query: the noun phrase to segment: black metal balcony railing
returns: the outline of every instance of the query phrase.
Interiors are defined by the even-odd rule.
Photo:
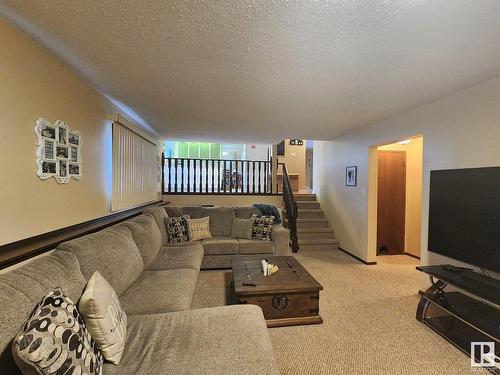
[[[210,159],[164,158],[162,159],[163,179],[163,194],[272,194],[271,161],[230,160]]]

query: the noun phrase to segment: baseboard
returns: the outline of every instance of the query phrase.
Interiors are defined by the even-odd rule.
[[[358,261],[366,265],[375,265],[378,263],[376,262],[368,262],[353,254],[348,251],[343,249],[344,248],[338,247],[339,249],[340,250]]]
[[[404,254],[413,258],[420,260],[421,258],[419,256],[406,252],[404,252]]]

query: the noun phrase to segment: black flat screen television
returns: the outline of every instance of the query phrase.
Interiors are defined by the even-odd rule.
[[[479,168],[446,170],[437,170],[431,171],[430,184],[429,233],[428,250],[463,262],[500,273],[500,167]]]

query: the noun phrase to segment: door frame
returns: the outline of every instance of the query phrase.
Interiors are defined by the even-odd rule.
[[[423,138],[425,143],[425,139],[423,133],[411,136],[405,137],[404,136],[399,139],[393,139],[389,141],[370,146],[368,150],[368,185],[367,198],[368,211],[367,246],[367,262],[376,262],[377,258],[377,236],[378,220],[377,218],[378,212],[378,147],[379,147],[395,143],[403,139]],[[422,150],[422,156],[424,156],[424,150]]]

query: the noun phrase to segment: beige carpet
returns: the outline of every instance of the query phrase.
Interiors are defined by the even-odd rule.
[[[320,314],[324,320],[323,324],[317,325],[275,328],[269,330],[277,360],[282,374],[388,374],[456,375],[472,373],[469,358],[428,328],[415,320],[415,313],[418,301],[418,272],[414,269],[418,261],[406,256],[391,256],[379,257],[378,265],[370,266],[363,265],[340,251],[310,251],[296,255],[298,259],[325,288],[320,295]],[[233,303],[234,299],[231,292],[231,271],[201,271],[192,308],[215,306]]]

